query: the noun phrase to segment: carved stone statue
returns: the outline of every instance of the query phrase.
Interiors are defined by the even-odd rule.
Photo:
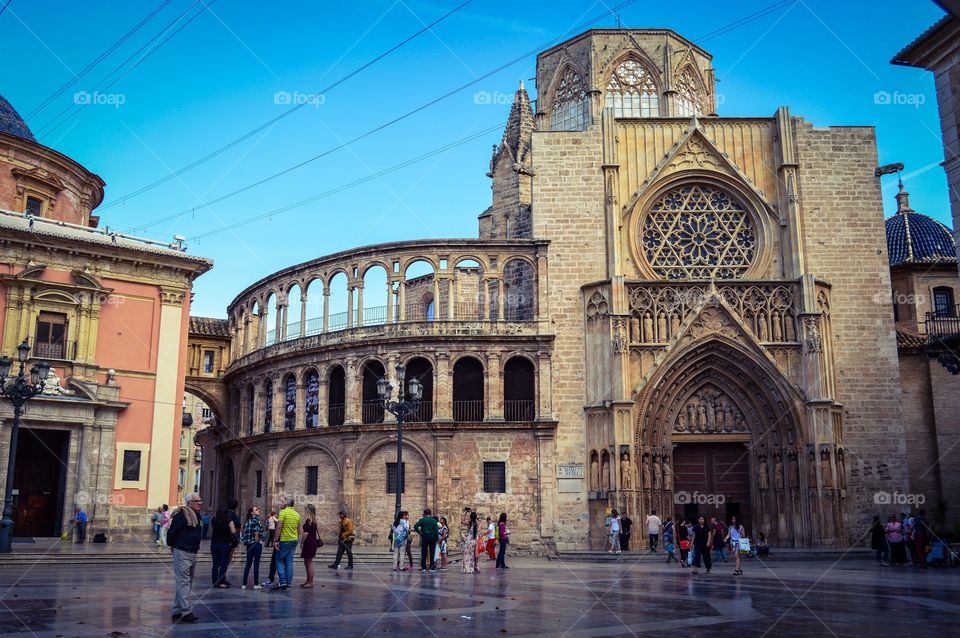
[[[759,456],[758,473],[759,489],[764,490],[770,489],[769,488],[768,465],[765,456]]]
[[[600,488],[600,470],[598,458],[596,452],[593,452],[591,456],[590,473],[590,491],[597,492]]]
[[[654,457],[653,480],[653,488],[657,490],[661,489],[661,463],[659,457]]]
[[[655,336],[653,332],[653,324],[651,316],[649,312],[645,312],[643,316],[643,323],[644,337],[643,341],[649,343],[656,342]]]
[[[791,489],[795,489],[799,487],[799,468],[796,454],[791,453],[789,457],[789,485]]]
[[[772,314],[771,318],[773,326],[773,340],[776,342],[782,342],[783,340],[782,326],[781,315],[776,311]]]
[[[693,432],[697,430],[697,417],[696,406],[692,403],[687,404],[688,418],[688,431]]]
[[[774,484],[777,489],[784,489],[784,469],[782,460],[780,456],[776,456],[774,472]]]
[[[837,471],[838,479],[837,484],[840,489],[845,489],[846,486],[845,481],[845,470],[844,453],[843,449],[838,449],[837,454]]]
[[[713,406],[713,400],[708,398],[705,400],[706,422],[706,432],[714,432],[716,428],[716,415]]]
[[[620,468],[621,476],[621,485],[624,490],[633,490],[634,488],[633,482],[632,467],[629,454],[625,451],[621,458]]]
[[[817,482],[817,464],[816,460],[815,453],[811,451],[809,455],[809,471],[808,478],[809,488],[816,489],[818,485]]]
[[[671,313],[671,335],[676,335],[679,330],[681,323],[681,318],[679,312]]]
[[[60,377],[57,375],[55,370],[51,367],[45,380],[43,381],[42,390],[42,395],[74,395],[75,392],[62,387]]]
[[[610,490],[610,469],[609,454],[604,452],[601,463],[600,474],[600,489],[605,492]]]
[[[663,461],[663,479],[664,489],[668,491],[673,491],[673,480],[672,476],[671,465],[669,459],[665,457]]]
[[[657,318],[657,343],[664,343],[668,341],[667,330],[667,326],[665,316],[663,313],[660,313]]]
[[[698,407],[698,415],[697,432],[703,432],[707,422],[706,410],[702,402]]]
[[[678,415],[676,423],[674,429],[675,432],[687,432],[687,427],[686,418],[682,410]]]
[[[650,459],[648,453],[643,456],[642,470],[643,474],[643,488],[650,488],[652,485],[651,476],[651,472]]]
[[[761,312],[758,317],[759,337],[760,342],[767,342],[769,337],[767,323],[766,315]]]
[[[723,405],[719,402],[717,402],[715,408],[715,426],[717,432],[722,432],[724,428],[724,409]]]
[[[640,332],[640,324],[639,320],[635,317],[630,320],[630,327],[631,341],[635,343],[641,342],[643,341],[642,336]]]
[[[821,451],[821,462],[820,460],[823,485],[826,488],[832,488],[833,484],[832,469],[830,463],[830,451],[825,449]]]
[[[733,431],[734,427],[734,418],[733,414],[734,410],[732,406],[728,404],[724,408],[724,431],[729,433]]]

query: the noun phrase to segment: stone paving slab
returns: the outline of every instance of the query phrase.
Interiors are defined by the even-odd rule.
[[[306,635],[369,636],[389,634],[467,638],[474,636],[629,636],[701,632],[716,636],[936,636],[953,635],[960,618],[960,569],[882,568],[871,563],[826,561],[775,563],[744,562],[745,576],[734,578],[731,565],[718,565],[711,575],[692,576],[691,570],[644,561],[597,565],[529,558],[511,559],[511,570],[495,570],[483,562],[480,575],[464,575],[455,570],[426,575],[416,572],[396,573],[381,565],[358,563],[353,571],[332,571],[318,565],[315,589],[280,592],[209,588],[209,565],[198,566],[196,585],[198,624],[172,625],[169,616],[174,580],[168,565],[0,566],[0,635],[19,634],[42,638],[102,636],[185,636]],[[303,581],[303,565],[296,561],[295,583]],[[241,576],[235,564],[229,574],[235,584]]]

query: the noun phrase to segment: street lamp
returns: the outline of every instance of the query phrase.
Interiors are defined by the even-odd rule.
[[[395,519],[399,516],[401,505],[401,496],[403,492],[404,475],[402,457],[402,442],[404,417],[417,409],[422,398],[423,386],[417,378],[410,379],[405,399],[404,389],[406,369],[405,365],[401,364],[396,366],[397,379],[399,386],[397,393],[397,401],[391,401],[393,387],[386,378],[380,378],[377,382],[377,391],[384,405],[385,410],[396,416],[397,420],[396,496],[395,501]]]
[[[30,348],[26,339],[18,347],[19,374],[8,382],[7,376],[10,372],[13,362],[9,356],[0,357],[0,394],[10,400],[14,408],[14,417],[11,430],[3,512],[0,524],[0,553],[8,553],[12,552],[13,526],[13,486],[18,434],[21,413],[26,402],[41,392],[51,366],[47,361],[39,361],[30,369],[29,380],[23,375]]]

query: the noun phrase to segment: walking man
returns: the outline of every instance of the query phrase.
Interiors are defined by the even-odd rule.
[[[629,544],[632,526],[632,520],[627,513],[621,514],[620,527],[621,527],[620,534],[620,549],[623,551],[629,551]]]
[[[177,509],[170,520],[170,526],[166,534],[165,539],[173,554],[173,570],[176,581],[175,598],[172,610],[172,622],[192,623],[199,619],[191,610],[190,597],[202,532],[198,516],[202,502],[198,494],[190,493],[185,496],[185,506]]]
[[[74,526],[77,532],[76,543],[81,544],[85,543],[87,524],[88,520],[87,515],[79,506],[75,508],[75,513]]]
[[[649,544],[651,552],[656,552],[660,533],[662,525],[661,519],[656,515],[656,511],[652,510],[651,514],[646,518],[646,524],[648,532]]]
[[[437,519],[431,515],[431,510],[428,508],[423,510],[423,516],[414,526],[414,530],[421,535],[421,573],[427,572],[427,560],[429,556],[429,569],[434,570],[434,558],[436,545],[439,537],[439,525]]]
[[[294,508],[294,498],[287,496],[283,502],[284,506],[279,515],[277,525],[278,533],[275,539],[274,550],[277,554],[278,590],[289,590],[292,584],[292,575],[294,555],[297,544],[302,532],[301,516]]]
[[[338,538],[338,545],[335,560],[333,564],[327,566],[332,569],[338,569],[344,553],[347,553],[348,564],[346,569],[353,570],[353,562],[352,545],[355,539],[355,529],[354,524],[342,509],[338,514],[340,521],[340,532]]]

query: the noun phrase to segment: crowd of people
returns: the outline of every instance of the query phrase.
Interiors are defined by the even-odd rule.
[[[173,622],[191,623],[198,620],[190,602],[199,548],[209,529],[212,561],[211,588],[224,589],[234,586],[226,576],[238,546],[244,545],[245,557],[241,589],[260,590],[267,587],[274,591],[289,591],[293,586],[294,554],[299,544],[306,578],[299,586],[306,589],[314,586],[314,562],[318,549],[323,546],[315,505],[306,504],[302,514],[295,509],[293,497],[283,499],[279,512],[273,511],[264,519],[258,506],[249,508],[243,522],[237,514],[238,501],[230,499],[216,509],[213,516],[201,514],[202,500],[198,494],[192,493],[185,497],[184,505],[171,512],[167,505],[160,506],[151,518],[158,545],[167,547],[172,551],[176,586],[172,615]],[[411,526],[408,511],[400,511],[391,526],[388,537],[393,554],[393,571],[413,570],[411,547],[414,533],[420,536],[420,571],[425,574],[448,570],[448,546],[451,532],[447,519],[425,509],[422,516]],[[495,561],[497,569],[509,569],[505,562],[510,533],[506,513],[501,513],[496,523],[486,516],[486,526],[481,526],[478,515],[468,507],[464,509],[460,527],[463,550],[462,573],[480,573],[479,558],[484,555]],[[352,570],[354,566],[352,547],[356,537],[354,522],[340,510],[336,556],[328,568]],[[268,578],[260,583],[260,564],[265,546],[272,547]],[[348,563],[341,565],[345,555]]]
[[[926,569],[928,565],[950,565],[953,557],[949,543],[937,537],[926,518],[925,509],[919,509],[916,514],[904,512],[898,516],[891,514],[886,523],[881,522],[881,516],[875,515],[870,529],[871,547],[875,552],[877,562],[882,566],[890,566],[899,567],[907,565],[908,561],[917,568]]]
[[[667,563],[676,562],[682,567],[693,567],[692,574],[697,575],[702,564],[708,575],[715,563],[728,562],[727,551],[731,552],[735,564],[733,574],[739,577],[742,573],[741,555],[769,556],[769,548],[764,534],[760,533],[755,544],[751,545],[750,540],[743,526],[734,515],[726,526],[714,516],[709,517],[709,523],[703,514],[694,519],[680,518],[662,520],[655,511],[646,517],[644,522],[648,535],[648,550],[655,554],[662,545]],[[612,509],[604,522],[608,535],[607,552],[620,555],[623,551],[629,551],[629,543],[633,522],[627,514],[620,514],[616,509]]]

